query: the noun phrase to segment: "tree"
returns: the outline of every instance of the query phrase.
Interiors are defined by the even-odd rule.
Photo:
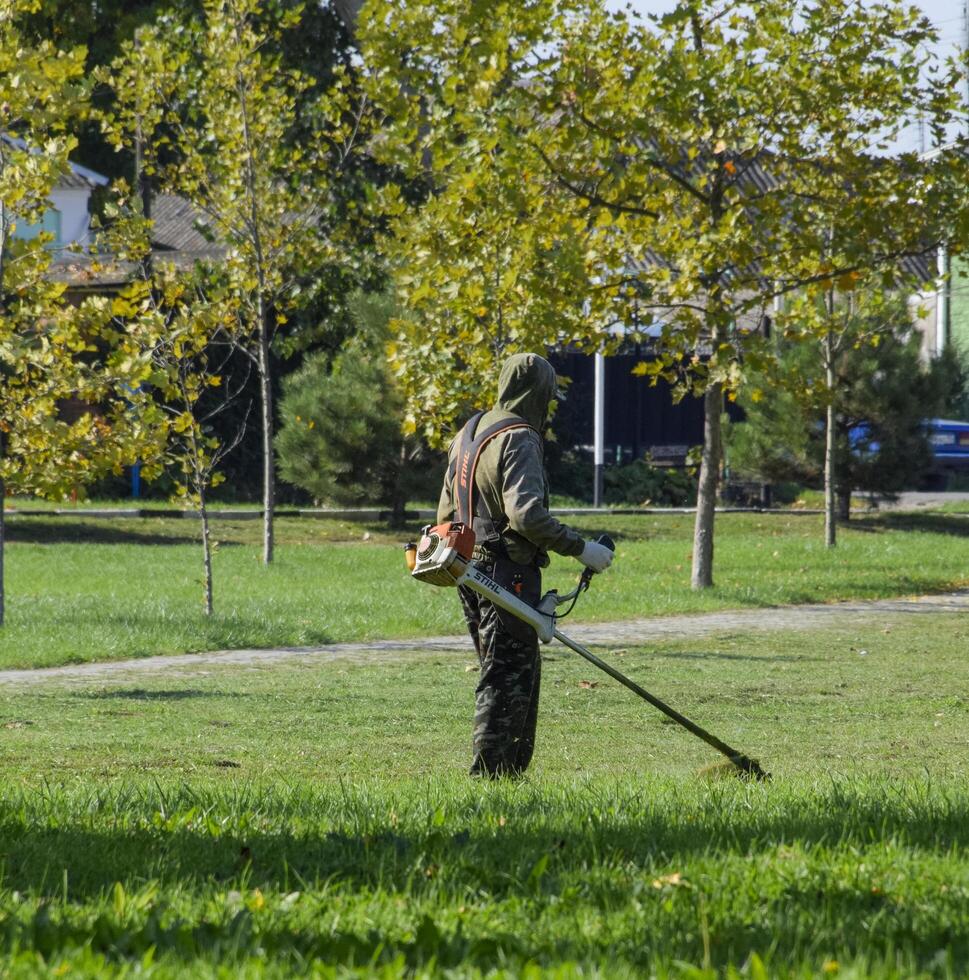
[[[51,42],[30,46],[16,27],[17,16],[37,9],[37,3],[0,0],[0,97],[5,129],[0,135],[0,439],[0,624],[4,616],[3,549],[3,499],[9,491],[61,498],[105,472],[142,457],[149,473],[156,464],[158,434],[151,415],[138,413],[127,396],[129,382],[139,371],[138,359],[116,358],[110,300],[96,296],[76,306],[67,301],[64,285],[51,278],[50,236],[41,232],[27,238],[21,233],[39,225],[57,180],[67,170],[74,139],[66,135],[69,123],[87,111],[88,87],[83,80],[84,50],[59,51]],[[78,409],[72,416],[62,410],[67,399]]]
[[[276,440],[282,478],[311,493],[315,500],[345,505],[381,503],[390,507],[392,524],[402,526],[407,500],[417,489],[435,495],[441,468],[431,463],[419,439],[402,435],[403,400],[393,381],[384,352],[393,305],[386,296],[358,294],[351,303],[359,329],[334,358],[321,350],[308,358],[300,369],[285,380],[281,406],[282,426]]]
[[[145,169],[160,188],[182,195],[205,217],[211,234],[227,246],[227,255],[217,273],[224,297],[235,305],[234,343],[252,362],[259,378],[264,521],[263,559],[271,563],[274,549],[275,461],[273,453],[274,414],[271,345],[279,327],[313,295],[307,284],[310,272],[341,254],[336,235],[328,219],[334,204],[333,189],[356,147],[361,115],[351,111],[342,70],[335,71],[333,84],[310,101],[304,98],[315,81],[283,65],[278,51],[281,31],[297,27],[300,9],[281,10],[257,0],[205,0],[203,18],[162,17],[152,28],[140,31],[113,67],[117,110],[107,127],[117,147],[139,132],[145,144]],[[301,138],[298,144],[290,138],[298,126]]]
[[[28,43],[50,40],[63,48],[84,48],[86,75],[108,67],[120,54],[124,44],[132,40],[137,29],[152,22],[165,11],[177,9],[180,17],[202,15],[202,0],[99,0],[95,3],[79,4],[74,0],[45,0],[30,11],[23,11],[17,22]],[[303,72],[325,87],[330,84],[334,66],[350,64],[349,32],[352,28],[351,4],[301,4],[296,0],[276,0],[283,7],[302,9],[298,27],[269,42],[277,48],[284,65]],[[96,119],[75,119],[71,131],[79,140],[75,158],[111,178],[131,180],[135,167],[135,146],[130,146],[117,153],[107,144]],[[112,94],[109,86],[95,87],[92,95],[93,103],[104,111],[110,106]]]
[[[826,488],[825,541],[830,548],[836,543],[835,518],[848,519],[852,489],[888,495],[918,484],[932,461],[924,421],[940,413],[960,379],[947,356],[923,364],[920,337],[904,298],[887,298],[860,290],[851,297],[816,296],[812,304],[805,298],[776,323],[789,322],[792,327],[777,334],[778,358],[762,373],[753,375],[739,397],[747,419],[728,427],[730,469],[769,482],[793,481]],[[817,327],[812,344],[805,343],[803,332],[812,323]]]
[[[82,51],[84,60],[84,77],[91,77],[97,68],[109,64],[119,53],[122,44],[131,38],[136,28],[156,16],[160,7],[170,5],[163,0],[98,0],[94,3],[79,4],[73,0],[45,0],[34,4],[20,3],[16,19],[18,30],[27,44],[37,45],[48,41],[63,49]],[[112,178],[131,178],[134,147],[120,155],[113,152],[103,139],[98,122],[93,113],[85,112],[64,121],[68,133],[77,138],[77,147],[73,154],[75,159]],[[109,95],[108,90],[95,86],[91,92],[91,101],[96,106]]]
[[[360,218],[365,213],[368,184],[375,176],[364,159],[360,166],[339,175],[330,223],[352,230],[354,260],[311,269],[301,285],[310,302],[289,314],[286,324],[277,324],[277,337],[270,354],[275,383],[274,399],[279,395],[278,379],[299,362],[301,351],[322,346],[335,350],[351,327],[345,299],[359,288],[380,288],[378,258],[373,254],[371,222]],[[203,16],[202,0],[104,0],[80,6],[73,0],[46,0],[37,11],[19,18],[23,34],[30,40],[52,39],[62,47],[84,46],[86,76],[106,72],[126,42],[132,42],[137,29],[155,20],[163,10],[178,9],[177,19]],[[297,23],[268,38],[267,44],[286,69],[298,71],[310,82],[293,110],[297,123],[287,138],[295,146],[312,138],[316,125],[313,121],[317,98],[334,84],[334,73],[351,68],[353,53],[347,27],[331,4],[300,4],[295,0],[276,0],[281,7],[302,9]],[[212,422],[213,434],[230,444],[244,428],[245,438],[219,469],[226,475],[232,496],[250,500],[262,495],[260,429],[246,413],[259,399],[258,378],[247,355],[238,353],[226,363],[223,378],[235,391],[241,378],[249,379],[234,405],[224,406],[224,388],[213,389],[204,396],[199,411],[219,410]],[[109,83],[94,86],[91,97],[97,113],[67,122],[79,142],[71,158],[115,179],[125,179],[146,198],[146,212],[152,212],[157,183],[140,168],[137,140],[126,141],[117,151],[106,139],[96,115],[112,112],[114,95]],[[100,189],[92,195],[92,207],[99,215],[106,199]],[[178,146],[168,145],[162,152],[170,165],[178,156]],[[298,120],[308,119],[305,134]]]
[[[788,385],[796,394],[799,387],[806,390],[808,400],[820,396],[824,409],[825,450],[823,467],[825,498],[825,546],[835,547],[837,513],[847,520],[851,488],[858,485],[858,466],[850,466],[850,459],[859,455],[848,446],[852,412],[849,408],[851,393],[867,381],[863,371],[867,367],[878,380],[879,393],[867,411],[896,416],[894,424],[882,429],[877,469],[890,471],[891,448],[910,434],[918,445],[921,420],[935,413],[931,406],[943,403],[928,390],[922,407],[917,400],[915,380],[919,377],[918,341],[905,295],[885,293],[875,281],[860,285],[857,275],[844,277],[840,293],[833,282],[820,283],[788,301],[775,317],[774,328],[789,342],[793,339],[813,346],[814,352],[805,356],[805,375],[800,379],[788,372]],[[895,478],[904,480],[924,463],[927,449],[919,453],[915,444],[907,452],[896,453]],[[874,480],[889,488],[894,482],[888,472]],[[880,348],[880,356],[863,357],[869,348]],[[821,377],[812,369],[814,358],[820,358]],[[860,404],[852,406],[855,413],[866,410]],[[850,468],[841,473],[840,461]],[[868,433],[878,431],[869,424]]]
[[[413,185],[430,187],[430,194],[414,195],[392,184],[384,189],[382,205],[391,225],[384,242],[404,314],[395,325],[398,335],[388,348],[392,365],[406,397],[405,431],[422,435],[431,445],[444,446],[461,417],[473,406],[492,401],[498,376],[494,363],[507,351],[541,349],[558,339],[592,350],[613,341],[598,326],[606,313],[592,286],[597,266],[587,260],[587,217],[556,206],[540,166],[523,164],[519,144],[536,122],[535,112],[517,105],[515,80],[524,73],[524,58],[510,65],[506,48],[518,47],[527,54],[553,39],[542,17],[551,4],[534,2],[512,9],[502,5],[490,11],[487,25],[482,7],[464,17],[457,5],[373,4],[362,12],[357,27],[368,69],[368,94],[389,116],[373,152]]]
[[[203,566],[203,607],[206,615],[213,614],[212,544],[208,512],[208,493],[222,481],[219,464],[237,445],[244,431],[239,427],[233,440],[225,441],[212,432],[212,419],[219,413],[219,405],[202,407],[202,394],[211,387],[223,389],[222,407],[232,403],[237,393],[224,383],[218,367],[209,365],[218,339],[233,322],[233,308],[228,304],[210,301],[192,278],[164,264],[141,262],[142,275],[131,282],[112,302],[112,312],[118,321],[119,349],[142,366],[133,396],[142,412],[151,411],[160,421],[160,427],[166,437],[160,461],[177,472],[176,495],[196,509],[200,517]],[[147,255],[149,246],[146,235],[141,255]]]
[[[359,21],[375,97],[395,123],[385,146],[431,176],[437,206],[399,210],[397,255],[403,304],[422,326],[421,337],[404,335],[397,359],[409,395],[435,423],[450,421],[457,408],[444,373],[449,346],[481,387],[485,385],[474,345],[482,330],[476,315],[494,332],[495,313],[471,286],[496,235],[476,231],[493,221],[536,247],[514,246],[493,263],[522,291],[521,302],[559,307],[555,330],[527,325],[509,336],[509,344],[577,342],[589,348],[605,346],[610,323],[630,324],[643,312],[664,326],[657,360],[643,365],[643,373],[669,377],[704,400],[705,428],[694,539],[692,582],[697,589],[713,584],[714,509],[721,458],[722,401],[764,355],[757,328],[776,297],[874,269],[893,285],[901,259],[965,234],[967,181],[964,138],[932,160],[882,155],[909,120],[920,113],[939,144],[960,111],[963,70],[952,63],[920,75],[935,33],[927,20],[898,0],[867,8],[850,0],[682,0],[670,14],[643,22],[588,0],[535,0],[509,7],[445,0],[414,6],[395,0],[372,0]],[[543,264],[552,264],[553,275],[536,274]]]

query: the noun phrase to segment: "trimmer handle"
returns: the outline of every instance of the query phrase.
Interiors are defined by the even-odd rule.
[[[583,591],[588,588],[592,578],[596,573],[592,568],[586,567],[581,574],[580,583],[580,587]],[[593,540],[604,546],[614,553],[616,549],[615,543],[611,537],[607,534],[602,534]]]

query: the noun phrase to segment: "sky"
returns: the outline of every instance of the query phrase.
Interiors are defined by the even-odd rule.
[[[965,8],[966,0],[921,0],[917,4],[932,21],[940,33],[940,41],[938,51],[943,57],[966,45]],[[606,0],[606,6],[615,9],[625,8],[627,4],[640,13],[663,13],[675,7],[675,0]],[[918,123],[913,123],[907,130],[897,145],[900,151],[932,149],[923,145]]]

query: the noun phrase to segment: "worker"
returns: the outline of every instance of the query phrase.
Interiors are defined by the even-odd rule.
[[[543,436],[556,386],[556,372],[546,359],[532,352],[509,356],[499,374],[497,399],[492,410],[475,415],[454,439],[449,451],[449,465],[436,516],[439,525],[454,519],[457,506],[456,483],[473,441],[496,427],[501,430],[482,446],[473,474],[475,548],[472,560],[489,576],[533,606],[541,597],[541,569],[549,564],[548,552],[574,557],[597,573],[610,566],[614,552],[598,542],[588,541],[550,514]],[[520,776],[530,764],[535,744],[541,663],[536,630],[465,586],[460,586],[460,600],[479,661],[480,673],[475,698],[471,775],[485,777]]]

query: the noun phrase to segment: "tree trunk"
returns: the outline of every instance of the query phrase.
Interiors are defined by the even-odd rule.
[[[150,178],[143,163],[144,144],[141,115],[139,114],[136,121],[134,179],[133,185],[140,197],[142,206],[142,215],[146,222],[150,222],[152,218],[152,199]],[[153,254],[150,241],[144,260],[144,274],[149,283],[152,279],[154,270]],[[135,34],[135,46],[138,46],[138,35]]]
[[[363,0],[334,0],[334,7],[350,33],[353,34],[355,27],[357,17],[363,4]]]
[[[715,511],[721,456],[721,415],[723,408],[722,384],[710,385],[704,394],[704,439],[699,476],[693,552],[691,585],[694,590],[713,586],[714,530]]]
[[[199,433],[194,424],[186,448],[191,451],[192,477],[193,488],[198,498],[198,510],[201,523],[204,577],[203,581],[204,595],[204,611],[206,616],[211,616],[213,612],[213,582],[211,552],[211,542],[206,493],[211,471],[207,471],[202,450],[199,444]],[[185,403],[189,404],[183,381],[182,390]]]
[[[0,626],[4,625],[5,611],[5,590],[4,567],[5,537],[5,511],[6,489],[5,482],[0,478]],[[4,315],[5,311],[4,295],[5,291],[5,263],[7,232],[7,218],[4,203],[0,199],[0,316]],[[5,451],[5,441],[4,434],[0,430],[0,461],[2,461]],[[3,144],[0,140],[0,176],[5,168],[5,162],[2,151]]]
[[[835,442],[835,409],[834,400],[835,376],[833,362],[833,338],[830,329],[825,336],[825,360],[827,397],[824,477],[825,497],[825,545],[829,548],[836,547],[836,494],[835,481],[836,477]]]
[[[261,408],[261,422],[263,441],[263,562],[268,565],[272,562],[274,551],[274,517],[275,483],[273,437],[273,407],[269,352],[270,338],[267,303],[266,270],[258,205],[255,158],[255,148],[249,126],[248,102],[244,85],[240,82],[238,93],[242,117],[245,148],[245,184],[249,207],[249,216],[258,291],[256,305],[258,352],[257,361],[260,380]],[[235,30],[239,37],[239,24]]]
[[[275,478],[273,436],[273,400],[269,356],[269,341],[265,308],[262,296],[260,296],[258,306],[259,329],[258,344],[258,368],[260,381],[263,466],[263,562],[268,565],[274,560],[274,524]]]
[[[829,404],[827,408],[824,483],[825,496],[824,500],[825,514],[825,545],[829,548],[835,547],[837,543],[836,536],[836,512],[835,465],[835,433],[834,405]]]

